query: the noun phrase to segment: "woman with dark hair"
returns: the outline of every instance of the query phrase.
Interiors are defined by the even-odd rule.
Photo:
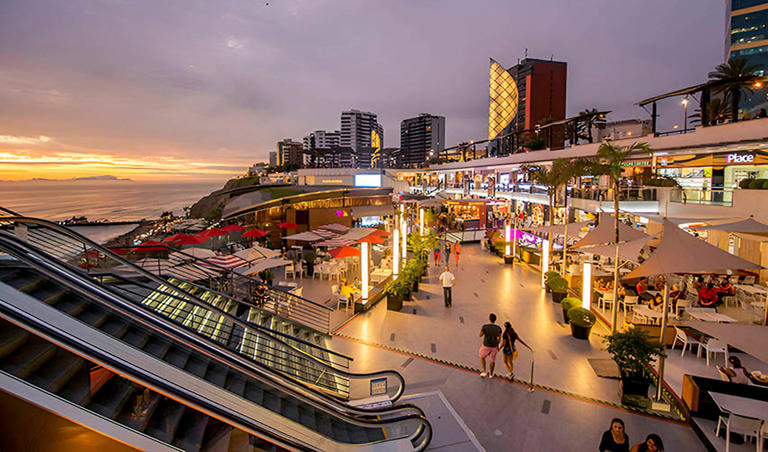
[[[505,322],[501,340],[499,346],[499,350],[501,350],[504,364],[508,371],[507,378],[512,379],[514,378],[514,361],[517,357],[518,353],[514,342],[519,341],[524,345],[531,350],[530,346],[523,341],[514,330],[509,322]]]
[[[749,384],[750,378],[750,374],[743,366],[739,358],[735,356],[730,356],[728,360],[730,366],[726,368],[717,365],[717,368],[720,372],[728,376],[731,383]]]
[[[663,443],[659,435],[655,434],[649,434],[644,442],[639,443],[632,447],[631,452],[663,452],[664,448]]]
[[[611,425],[609,430],[603,433],[599,447],[599,452],[629,452],[629,442],[628,435],[626,434],[623,419],[615,418],[611,421]]]

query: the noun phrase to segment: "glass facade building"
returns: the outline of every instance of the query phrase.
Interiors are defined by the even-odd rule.
[[[727,5],[727,30],[725,44],[725,52],[726,60],[734,58],[747,59],[748,65],[757,67],[756,73],[764,76],[768,75],[768,0],[728,0]],[[764,84],[761,88],[752,88],[753,93],[746,93],[741,103],[741,116],[752,117],[761,112],[762,109],[768,109],[768,90]]]

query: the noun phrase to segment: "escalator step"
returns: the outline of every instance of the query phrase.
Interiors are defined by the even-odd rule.
[[[78,356],[63,349],[58,349],[55,356],[50,361],[47,365],[42,367],[29,378],[29,381],[39,387],[51,393],[56,393],[62,389],[78,371],[82,369],[85,365],[85,361]]]
[[[109,316],[101,325],[99,329],[113,337],[119,338],[123,336],[127,331],[129,327],[129,324],[123,320],[115,316]]]
[[[56,292],[50,295],[44,299],[44,302],[51,305],[54,305],[59,302],[59,301],[70,293],[69,291],[62,289],[58,289]]]
[[[54,301],[51,305],[60,311],[64,312],[71,316],[79,316],[88,305],[86,301],[80,299],[75,295],[71,293],[67,293],[66,295]]]
[[[147,427],[155,412],[158,408],[162,398],[159,394],[147,390],[143,391],[138,391],[128,404],[127,402],[117,419],[121,423],[122,423],[137,431],[144,431]]]
[[[78,318],[84,322],[97,328],[105,321],[107,320],[108,314],[106,311],[94,305],[88,305],[80,314]]]
[[[315,415],[315,410],[306,405],[298,405],[297,410],[298,408],[299,421],[301,424],[306,426],[313,430],[317,430],[317,419]]]
[[[227,381],[224,387],[231,392],[240,396],[243,396],[245,392],[246,381],[241,375],[234,373],[230,373],[227,376]]]
[[[22,329],[4,320],[0,320],[0,360],[12,353],[25,343],[29,337],[29,333]]]
[[[207,369],[210,362],[206,358],[202,358],[196,355],[192,355],[184,366],[187,371],[197,376],[202,377],[206,374]]]
[[[365,439],[361,442],[369,442],[380,441],[386,438],[384,432],[381,428],[369,428],[365,430]]]
[[[129,325],[127,330],[122,337],[121,340],[137,348],[147,351],[148,342],[154,337],[149,333],[140,329],[133,327]]]
[[[253,380],[249,380],[246,384],[244,395],[245,398],[252,401],[257,404],[264,406],[268,409],[277,412],[279,400],[273,395],[271,396],[274,400],[272,404],[274,406],[269,407],[262,403],[264,399],[264,393],[263,389],[260,385],[254,384]]]
[[[170,364],[175,366],[179,368],[184,368],[185,365],[190,356],[190,352],[183,350],[181,350],[175,347],[171,347],[171,348],[165,356],[164,360]]]
[[[57,393],[58,395],[78,405],[86,405],[89,401],[91,396],[90,375],[89,371],[84,366],[67,382]]]
[[[12,354],[0,364],[4,370],[20,378],[25,379],[32,373],[51,359],[54,355],[56,351],[56,347],[48,342],[41,339],[32,335],[24,345],[19,352]]]
[[[300,418],[299,413],[298,403],[295,399],[291,398],[281,398],[281,414],[286,417],[294,421],[299,422]]]
[[[343,424],[334,419],[331,419],[330,424],[333,432],[332,437],[339,441],[344,442],[350,442],[351,440],[348,429],[346,424]]]
[[[151,419],[145,432],[163,442],[169,443],[173,440],[181,418],[186,408],[179,403],[166,398],[163,398],[155,412],[155,414]]]
[[[202,446],[202,442],[209,420],[209,416],[192,410],[185,410],[185,413],[180,422],[179,427],[176,432],[173,444],[182,448],[188,451],[196,451],[200,450]]]
[[[132,397],[135,387],[133,383],[120,377],[114,376],[108,382],[103,385],[93,397],[89,404],[90,409],[111,419],[115,419],[125,405]]]
[[[215,364],[209,366],[204,378],[208,381],[219,387],[223,387],[226,381],[227,373],[227,368],[223,366]]]
[[[279,396],[273,392],[269,390],[262,390],[262,401],[261,405],[266,408],[272,411],[279,413],[281,408],[281,404]]]
[[[144,342],[136,346],[142,349],[146,352],[152,355],[162,359],[171,347],[171,343],[167,340],[165,340],[156,336],[144,333]],[[137,333],[140,333],[137,329]]]
[[[331,423],[331,419],[329,415],[325,413],[317,410],[315,415],[316,421],[316,431],[322,435],[328,437],[333,437],[333,429]]]
[[[39,290],[45,287],[47,283],[44,279],[38,278],[34,278],[34,279],[16,288],[21,291],[34,296],[33,294]]]

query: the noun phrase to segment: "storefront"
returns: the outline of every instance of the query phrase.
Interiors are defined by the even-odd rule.
[[[494,219],[506,216],[508,212],[508,202],[496,200],[459,199],[446,201],[442,204],[447,208],[449,218],[452,223],[448,225],[451,229],[470,230],[486,229],[489,225],[493,224]]]
[[[741,180],[759,178],[768,178],[768,152],[760,150],[752,150],[727,153],[720,153],[701,155],[691,155],[658,157],[657,162],[657,170],[659,175],[675,179],[683,188],[705,190],[731,189],[736,188]]]

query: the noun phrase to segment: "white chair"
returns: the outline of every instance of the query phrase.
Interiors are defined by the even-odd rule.
[[[728,351],[727,344],[717,339],[711,338],[707,342],[700,344],[700,350],[703,350],[706,354],[706,360],[708,367],[710,364],[710,354],[720,353],[724,353],[724,364],[727,368],[728,362]]]
[[[745,276],[742,282],[742,284],[747,285],[751,285],[755,283],[755,277],[753,276]]]
[[[726,427],[726,452],[730,452],[730,433],[732,432],[756,439],[756,449],[758,452],[762,450],[762,439],[763,441],[762,431],[763,421],[758,419],[741,416],[731,413],[727,413],[719,416],[716,431],[716,437],[719,437],[721,426],[724,423]]]
[[[625,295],[624,299],[621,302],[622,307],[625,315],[625,317],[627,312],[627,308],[628,304],[631,307],[638,304],[639,300],[639,296],[633,296]]]
[[[313,279],[316,277],[320,279],[323,279],[323,274],[327,274],[328,263],[324,262],[316,266],[314,270]]]
[[[686,349],[690,346],[691,350],[694,344],[700,348],[701,343],[693,338],[689,338],[685,332],[681,329],[675,326],[676,335],[673,341],[672,347],[670,348],[674,349],[677,341],[679,340],[683,346],[681,357],[683,357]]]
[[[295,268],[295,264],[293,262],[290,264],[285,266],[285,273],[284,275],[285,279],[288,279],[288,276],[291,275],[291,277],[295,279],[297,273]]]
[[[612,306],[614,300],[613,297],[613,292],[611,291],[609,292],[604,292],[600,298],[599,303],[601,307],[601,309],[605,310],[605,306],[608,305],[608,306]]]

